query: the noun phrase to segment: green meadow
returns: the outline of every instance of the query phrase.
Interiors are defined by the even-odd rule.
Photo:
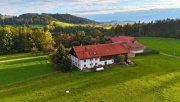
[[[158,50],[161,52],[162,52],[173,55],[180,56],[180,39],[166,38],[150,37],[139,37],[138,40],[143,43],[146,47],[153,49]]]
[[[18,61],[4,62],[0,62],[0,86],[7,85],[5,84],[10,84],[23,81],[27,80],[43,75],[53,72],[55,71],[53,70],[52,66],[47,58],[36,58],[34,59],[22,60]],[[22,54],[25,55],[30,55],[28,54]],[[20,57],[19,55],[18,57]]]

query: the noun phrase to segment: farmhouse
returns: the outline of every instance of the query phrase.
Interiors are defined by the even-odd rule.
[[[135,39],[135,37],[124,36],[120,36],[118,37],[114,37],[110,38],[111,42],[114,43],[120,43],[124,45],[128,50],[128,54],[134,54],[143,53],[145,48],[142,44]]]
[[[116,58],[119,54],[120,55],[124,56],[124,61],[127,61],[128,57],[128,50],[120,43],[111,43],[109,44],[102,44],[92,45],[76,46],[71,49],[69,53],[71,58],[72,64],[79,68],[80,70],[93,68],[102,66],[114,64],[116,62]]]

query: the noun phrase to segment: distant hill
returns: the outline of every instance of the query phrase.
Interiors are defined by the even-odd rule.
[[[78,16],[84,17],[89,19],[94,20],[101,22],[114,21],[112,20],[121,21],[131,21],[140,22],[138,21],[145,22],[151,22],[153,19],[153,21],[158,20],[166,19],[168,18],[173,19],[180,18],[180,8],[173,8],[171,9],[159,9],[143,10],[134,11],[124,12],[118,12],[114,13],[100,14],[84,15],[80,15]]]
[[[30,13],[25,13],[27,14],[23,14],[18,17],[16,16],[10,17],[6,16],[6,18],[4,15],[0,15],[0,25],[21,25],[25,24],[36,25],[45,25],[49,24],[53,21],[58,21],[67,23],[78,24],[93,24],[98,22],[84,18],[78,17],[73,15],[67,14],[48,14],[42,13],[44,14]]]
[[[79,24],[87,24],[98,23],[95,21],[84,18],[78,17],[73,15],[67,14],[46,14],[58,20],[59,21],[68,23]]]
[[[1,15],[0,13],[0,19],[3,19],[12,18],[12,16],[5,15]]]

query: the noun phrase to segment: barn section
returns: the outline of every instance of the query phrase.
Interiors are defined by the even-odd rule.
[[[127,61],[128,57],[128,51],[122,44],[118,43],[112,43],[108,44],[102,44],[92,45],[76,46],[71,49],[70,52],[69,52],[72,63],[74,65],[80,69],[80,70],[93,68],[101,66],[110,65],[115,63],[115,57],[119,55],[121,55],[125,57],[125,59],[123,60]]]
[[[120,36],[118,37],[114,37],[110,38],[110,41],[113,43],[120,43],[124,45],[128,50],[129,57],[130,56],[135,56],[135,54],[143,53],[145,48],[139,41],[137,41],[135,37],[124,36]]]

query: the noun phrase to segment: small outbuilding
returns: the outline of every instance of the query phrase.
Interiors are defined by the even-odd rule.
[[[120,36],[118,37],[114,37],[110,38],[110,41],[113,43],[120,43],[124,45],[127,50],[128,48],[128,54],[130,55],[134,55],[132,54],[136,55],[135,54],[143,53],[145,48],[139,41],[137,41],[135,37],[124,36]]]

